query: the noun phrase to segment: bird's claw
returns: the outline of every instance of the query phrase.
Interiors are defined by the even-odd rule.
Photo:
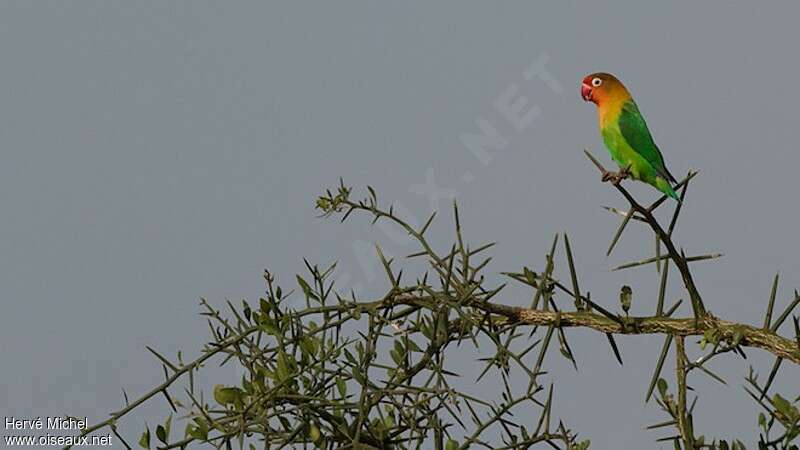
[[[603,171],[602,176],[602,182],[610,182],[615,185],[619,185],[621,181],[630,177],[631,173],[629,167],[624,167],[619,172]]]

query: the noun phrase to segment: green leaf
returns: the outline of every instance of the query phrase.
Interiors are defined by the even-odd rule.
[[[196,418],[195,420],[197,423],[197,427],[194,428],[192,435],[195,438],[203,441],[207,441],[209,428],[208,423],[202,418]]]
[[[662,397],[665,397],[667,393],[668,387],[667,381],[662,378],[659,378],[657,382],[657,386],[658,390]]]
[[[297,281],[303,291],[304,295],[308,298],[310,298],[318,301],[320,299],[314,293],[309,285],[300,275],[296,275]]]
[[[245,317],[248,321],[251,319],[251,309],[248,303],[244,300],[242,300],[243,308],[243,313]]]
[[[395,364],[400,365],[402,361],[402,357],[400,355],[397,351],[393,349],[394,350],[390,350],[390,355]]]
[[[277,359],[277,367],[276,369],[277,381],[282,382],[286,380],[294,374],[294,368],[296,363],[292,357],[283,351],[279,351]]]
[[[449,439],[446,445],[445,449],[448,450],[457,450],[459,447],[458,442],[452,439]]]
[[[318,344],[317,339],[309,336],[305,336],[301,339],[300,344],[301,350],[306,354],[311,357],[316,356],[318,348]]]
[[[365,384],[365,380],[363,375],[358,367],[353,367],[352,372],[352,376],[359,384],[363,385]]]
[[[347,389],[345,381],[340,377],[336,379],[337,388],[339,393],[342,398],[346,397],[347,391]]]
[[[146,426],[146,429],[141,436],[139,442],[138,442],[141,447],[145,449],[149,449],[150,447],[150,432],[149,427]]]
[[[791,417],[792,410],[792,406],[789,401],[784,398],[779,394],[775,394],[773,398],[773,404],[777,411],[781,413],[784,417]]]
[[[424,336],[428,339],[432,341],[433,339],[433,334],[432,327],[427,319],[423,319],[423,320],[420,324],[420,329],[423,335]]]
[[[311,423],[309,431],[309,436],[312,442],[319,442],[322,436],[319,428],[315,423]]]
[[[165,429],[162,425],[158,425],[156,429],[156,435],[157,437],[162,443],[167,444],[167,437]]]
[[[223,385],[219,384],[215,386],[213,392],[214,399],[222,406],[235,403],[240,398],[242,391],[235,387],[226,387]]]
[[[276,320],[271,317],[266,313],[260,314],[260,321],[259,325],[262,330],[270,335],[277,336],[281,333],[280,328]]]
[[[357,364],[357,360],[356,359],[349,350],[345,348],[344,350],[345,356],[349,363],[353,365]]]
[[[275,323],[267,322],[262,322],[260,326],[261,329],[265,332],[269,334],[274,336],[278,336],[280,334],[280,330],[273,324]]]
[[[631,286],[625,285],[621,287],[620,296],[620,301],[623,311],[627,314],[630,309],[632,305],[632,291]]]
[[[171,426],[172,416],[171,413],[166,420],[164,426],[166,438],[168,441],[170,434],[171,430]]]

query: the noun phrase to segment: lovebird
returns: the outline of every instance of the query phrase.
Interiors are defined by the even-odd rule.
[[[612,158],[620,166],[620,172],[616,174],[604,174],[604,181],[611,180],[616,183],[628,176],[651,185],[673,199],[678,200],[678,196],[672,186],[676,181],[665,165],[662,154],[654,142],[644,119],[631,95],[624,85],[613,75],[606,73],[594,73],[587,76],[582,80],[581,91],[582,98],[586,101],[595,103],[597,107],[599,126],[602,138]]]

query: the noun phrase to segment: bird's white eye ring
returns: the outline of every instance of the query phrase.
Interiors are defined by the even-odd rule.
[[[597,87],[598,87],[602,84],[602,80],[599,78],[596,77],[591,80],[592,86]]]

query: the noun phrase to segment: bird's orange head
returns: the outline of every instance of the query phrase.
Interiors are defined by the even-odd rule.
[[[588,75],[582,80],[581,91],[581,95],[586,102],[590,101],[599,106],[609,102],[625,101],[631,98],[630,94],[623,84],[612,74],[599,72]]]

